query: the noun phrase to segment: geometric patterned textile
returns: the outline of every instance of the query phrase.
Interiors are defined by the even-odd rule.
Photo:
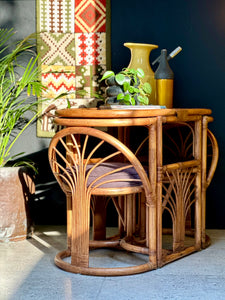
[[[74,33],[74,18],[75,0],[38,0],[37,3],[37,15],[38,19],[37,22],[37,26],[38,32],[43,32],[66,33]]]
[[[68,91],[71,92],[68,96],[68,98],[75,98],[75,67],[73,66],[57,66],[53,65],[53,66],[42,65],[41,68],[41,76],[43,85],[49,87],[43,93],[43,97],[46,98],[55,98]]]
[[[44,32],[46,33],[40,33],[39,37],[40,57],[42,61],[45,65],[58,65],[71,66],[75,66],[75,39],[74,34],[66,33],[68,34],[54,33],[48,33]]]
[[[110,0],[37,0],[37,49],[39,56],[39,62],[40,76],[43,84],[46,88],[42,95],[43,99],[49,99],[41,103],[42,117],[39,121],[37,127],[37,135],[41,137],[52,137],[55,131],[53,121],[53,116],[56,109],[68,107],[68,101],[71,107],[79,107],[80,105],[91,106],[96,106],[96,101],[93,97],[93,93],[97,92],[103,95],[104,89],[100,83],[100,78],[105,71],[110,68],[111,59],[110,54]],[[63,92],[65,96],[59,97]]]
[[[76,33],[91,32],[106,32],[106,0],[103,1],[99,0],[76,0],[75,15],[75,31]]]
[[[76,57],[76,64],[79,65],[93,65],[106,64],[106,52],[105,54],[106,46],[105,44],[106,40],[105,38],[106,34],[104,33],[79,33],[81,34],[76,34],[75,39],[76,49],[75,47]]]

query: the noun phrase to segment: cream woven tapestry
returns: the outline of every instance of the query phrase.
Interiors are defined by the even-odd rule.
[[[37,128],[37,135],[40,137],[50,137],[54,135],[55,128],[53,122],[53,117],[55,110],[68,107],[68,102],[70,107],[79,107],[84,105],[87,107],[96,106],[96,100],[92,98],[94,92],[103,93],[104,91],[100,84],[100,79],[105,70],[110,67],[110,0],[37,0],[37,49],[39,56],[39,67],[41,71],[41,81],[47,87],[43,93],[42,97],[49,100],[43,102],[40,108],[43,114],[38,123]],[[66,96],[56,98],[65,92]]]

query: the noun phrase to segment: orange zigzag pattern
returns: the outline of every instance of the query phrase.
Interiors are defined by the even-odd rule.
[[[42,75],[43,79],[47,79],[49,77],[54,77],[55,79],[59,79],[61,77],[65,77],[67,79],[75,78],[75,74],[73,73],[43,73]]]
[[[54,90],[58,91],[62,88],[64,87],[67,91],[68,91],[74,90],[75,92],[75,85],[73,85],[73,84],[69,86],[64,83],[62,83],[59,85],[57,86],[53,84],[55,83],[51,82],[48,84],[48,87],[50,87],[54,88]]]

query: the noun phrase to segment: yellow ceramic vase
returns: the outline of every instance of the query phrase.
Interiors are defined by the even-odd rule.
[[[151,44],[133,43],[124,43],[124,47],[125,46],[130,49],[131,53],[131,57],[130,62],[128,66],[128,68],[133,68],[135,69],[140,68],[144,70],[145,76],[143,82],[147,82],[151,85],[152,89],[152,93],[149,97],[149,104],[157,104],[156,95],[156,82],[154,77],[154,73],[150,65],[149,58],[150,58],[150,54],[152,50],[158,48],[158,46],[156,45]]]

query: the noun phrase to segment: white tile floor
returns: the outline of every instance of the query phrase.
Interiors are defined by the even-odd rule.
[[[206,249],[169,264],[160,269],[138,275],[118,277],[95,277],[69,273],[61,270],[54,265],[54,257],[57,251],[65,249],[66,237],[65,227],[61,226],[38,227],[32,239],[14,243],[10,243],[0,244],[0,300],[27,300],[31,299],[44,300],[68,300],[72,299],[77,300],[109,300],[114,299],[127,300],[174,299],[210,299],[214,300],[225,299],[225,230],[208,230],[213,245]],[[118,263],[119,256],[115,254],[112,258]],[[101,258],[101,251],[95,255]],[[127,256],[123,258],[127,263]]]

